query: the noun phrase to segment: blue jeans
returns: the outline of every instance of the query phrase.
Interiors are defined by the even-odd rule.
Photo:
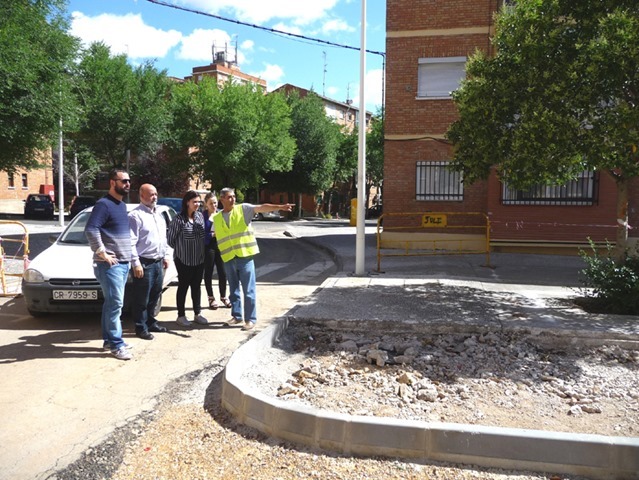
[[[237,319],[253,323],[257,323],[256,283],[256,278],[253,257],[245,258],[236,257],[224,264],[230,291],[229,299],[232,305],[232,316]],[[243,291],[243,300],[242,297],[242,292],[240,288],[240,283]]]
[[[123,346],[124,342],[122,338],[122,329],[120,317],[123,305],[125,287],[130,266],[130,263],[123,263],[111,266],[106,262],[94,262],[94,273],[101,286],[104,298],[104,303],[102,309],[101,321],[103,340],[109,344],[112,351],[116,350]]]
[[[157,320],[154,316],[154,312],[162,293],[162,287],[164,275],[163,263],[161,260],[147,265],[142,264],[144,275],[142,278],[132,278],[131,291],[131,310],[135,326],[135,330],[137,334],[148,333],[148,328],[156,324]]]

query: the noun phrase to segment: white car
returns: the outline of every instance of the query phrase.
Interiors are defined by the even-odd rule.
[[[85,209],[76,216],[52,245],[34,258],[24,272],[22,282],[22,292],[29,312],[33,317],[51,313],[88,312],[101,312],[103,300],[102,291],[93,271],[93,254],[84,233],[85,227],[93,207]],[[169,267],[164,273],[163,292],[172,282],[177,280],[177,272],[174,264],[171,260]],[[177,215],[171,207],[158,205],[157,209],[168,224]],[[133,210],[138,204],[127,204],[128,211]],[[161,297],[155,312],[160,313]],[[125,293],[125,310],[128,303]]]

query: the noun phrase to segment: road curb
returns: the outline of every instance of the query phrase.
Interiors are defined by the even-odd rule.
[[[400,457],[478,465],[491,468],[503,468],[590,476],[605,479],[639,479],[639,438],[618,437],[444,423],[434,423],[387,418],[346,415],[292,404],[262,394],[241,379],[246,369],[255,367],[261,357],[260,352],[272,347],[285,330],[292,318],[286,317],[277,320],[234,352],[224,370],[222,390],[222,405],[239,421],[268,435],[289,441],[350,455]]]

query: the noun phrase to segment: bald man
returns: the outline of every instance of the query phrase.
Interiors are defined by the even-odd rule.
[[[132,246],[132,267],[133,279],[131,287],[131,310],[137,337],[146,340],[153,340],[153,332],[167,332],[166,328],[159,325],[154,315],[156,307],[161,295],[164,273],[169,264],[169,260],[166,235],[167,226],[163,217],[158,213],[156,208],[158,196],[156,188],[150,184],[144,184],[139,188],[140,205],[129,213],[129,222]]]

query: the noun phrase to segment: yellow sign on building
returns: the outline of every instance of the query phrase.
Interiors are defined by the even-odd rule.
[[[447,216],[442,214],[426,214],[422,216],[422,227],[447,227]]]

